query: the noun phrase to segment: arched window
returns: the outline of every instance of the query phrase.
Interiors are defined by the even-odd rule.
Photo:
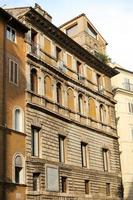
[[[79,112],[80,114],[84,114],[84,103],[83,96],[84,95],[80,94],[78,96],[78,106]]]
[[[22,155],[18,154],[16,154],[13,159],[13,181],[18,184],[23,184],[24,182],[24,164]]]
[[[94,119],[96,119],[96,107],[94,99],[90,98],[88,103],[89,105],[88,116]]]
[[[100,121],[103,122],[105,121],[106,117],[106,112],[105,108],[101,103],[99,108],[100,116]]]
[[[62,104],[62,87],[61,83],[58,82],[56,85],[56,91],[57,99],[57,103]]]
[[[38,86],[37,75],[37,70],[33,68],[32,67],[30,75],[31,85],[31,90],[36,93],[37,93],[37,92],[38,88],[37,90]]]
[[[67,91],[67,104],[69,109],[73,111],[74,111],[74,93],[72,89],[70,87]]]
[[[23,130],[23,113],[21,109],[19,108],[15,108],[14,113],[14,130],[22,132]]]
[[[52,82],[50,77],[49,76],[45,76],[44,81],[44,93],[47,98],[52,98]]]

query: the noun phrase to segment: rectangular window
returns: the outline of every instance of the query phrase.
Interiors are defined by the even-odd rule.
[[[87,29],[89,36],[90,34],[93,38],[97,39],[97,33],[96,32],[89,23],[87,25],[88,29]]]
[[[85,194],[90,194],[90,184],[89,180],[85,180]]]
[[[12,27],[8,26],[7,27],[6,33],[7,39],[8,39],[13,42],[17,41],[16,40],[16,32]]]
[[[99,93],[100,92],[101,92],[103,88],[102,77],[100,74],[96,74],[97,84]]]
[[[70,27],[66,29],[66,34],[71,37],[77,34],[78,27],[77,23],[75,24]]]
[[[65,162],[65,137],[60,135],[59,138],[59,161],[61,162]]]
[[[72,69],[72,56],[68,54],[67,55],[67,67],[71,69]]]
[[[60,60],[62,60],[62,50],[58,47],[56,47],[56,55],[57,61]]]
[[[62,192],[65,193],[67,192],[67,177],[61,177],[62,187]]]
[[[107,149],[103,149],[103,161],[104,171],[109,171],[109,150]]]
[[[32,156],[36,156],[39,157],[39,151],[40,143],[39,138],[40,140],[39,134],[39,130],[40,132],[39,128],[35,127],[32,126],[31,129],[32,135],[32,139],[31,143],[32,147]]]
[[[87,144],[82,142],[81,143],[81,155],[82,163],[82,167],[87,167]]]
[[[106,183],[106,195],[109,196],[111,195],[111,192],[110,183]]]
[[[128,105],[129,113],[133,113],[133,103],[128,103]]]
[[[33,191],[39,191],[40,189],[40,173],[33,173]]]
[[[9,60],[9,82],[16,84],[18,84],[18,64],[14,61],[10,59]]]

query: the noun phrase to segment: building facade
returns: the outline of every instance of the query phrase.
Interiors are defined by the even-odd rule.
[[[115,100],[117,101],[116,108],[117,125],[118,129],[119,141],[120,145],[120,149],[121,155],[120,153],[121,163],[122,175],[124,191],[124,199],[128,200],[132,200],[133,198],[133,169],[132,171],[133,161],[132,155],[133,149],[133,72],[127,70],[117,65],[114,67],[120,72],[117,76],[112,78],[112,85],[114,90]]]
[[[21,81],[20,88],[14,84],[9,90],[11,94],[7,112],[10,121],[7,125],[8,129],[24,137],[17,140],[14,152],[10,156],[11,159],[9,169],[14,169],[11,174],[15,173],[15,179],[11,178],[11,183],[17,187],[23,186],[25,191],[21,192],[14,191],[16,199],[39,200],[37,199],[56,200],[89,200],[87,199],[100,200],[109,199],[114,200],[118,200],[122,199],[120,162],[119,157],[119,148],[115,117],[115,104],[111,87],[111,77],[115,76],[118,72],[101,62],[86,50],[51,23],[52,17],[37,4],[34,8],[30,7],[9,9],[6,11],[12,15],[24,24],[30,29],[23,38],[23,42],[15,52],[15,56],[21,58],[23,64],[20,69],[24,72],[17,75],[17,80]],[[10,69],[10,64],[8,64],[6,69]],[[6,199],[12,200],[13,196]],[[20,148],[24,140],[24,146]],[[16,46],[15,41],[11,42]],[[14,155],[21,155],[16,158]],[[14,97],[16,93],[16,100]],[[16,91],[14,95],[13,91]]]
[[[25,177],[22,175],[20,176],[21,180],[21,184],[18,184],[19,181],[17,176],[19,169],[21,169],[22,174],[25,170],[25,135],[23,126],[24,122],[18,126],[19,120],[19,116],[24,116],[25,98],[26,79],[25,78],[25,71],[26,53],[25,55],[26,48],[25,41],[24,43],[25,34],[28,30],[28,28],[17,20],[12,16],[0,7],[1,18],[0,16],[0,30],[1,34],[0,39],[0,97],[0,153],[1,157],[0,166],[0,199],[20,199],[18,198],[25,199],[26,197],[26,192]]]

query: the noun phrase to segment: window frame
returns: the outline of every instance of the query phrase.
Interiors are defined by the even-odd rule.
[[[18,77],[19,69],[19,64],[14,60],[10,58],[9,58],[8,62],[9,76],[9,83],[11,83],[17,86],[19,81]]]
[[[109,154],[109,149],[105,148],[102,148],[103,162],[103,168],[105,172],[109,172],[110,171],[110,167]]]
[[[62,186],[61,188],[62,190],[61,189],[62,193],[67,193],[67,177],[65,176],[61,176],[61,186]]]
[[[20,132],[24,132],[24,114],[23,109],[19,106],[15,106],[13,109],[13,110],[12,114],[13,112],[12,116],[13,114],[12,120],[13,118],[13,125],[12,123],[13,130]],[[19,126],[20,126],[17,130],[16,128],[16,114],[15,116],[16,110],[19,110],[20,112]],[[17,119],[18,121],[18,118]]]
[[[40,150],[41,152],[40,148],[41,140],[40,132],[40,128],[33,125],[31,125],[31,156],[38,157],[40,157]],[[33,129],[35,131],[36,129],[36,132],[33,132]],[[37,141],[35,141],[36,139],[34,138],[37,138]],[[36,144],[37,142],[37,148],[36,146],[35,142]],[[34,135],[37,134],[37,137]]]
[[[15,29],[8,25],[7,24],[6,31],[6,38],[12,42],[15,43],[17,42],[16,37],[17,36],[16,31]],[[12,31],[14,31],[14,39],[11,38],[13,38]],[[11,31],[8,31],[8,27],[10,30]]]
[[[111,184],[110,183],[106,183],[106,196],[111,196]]]
[[[24,156],[20,153],[18,152],[13,155],[12,164],[12,177],[13,183],[18,184],[25,184],[25,165]],[[22,163],[22,168],[20,172],[18,173],[20,173],[19,176],[20,174],[19,181],[20,182],[16,182],[16,175],[15,171],[16,167],[15,160],[16,162],[15,158],[16,160],[17,156],[20,156]]]
[[[81,157],[82,167],[83,167],[87,168],[88,166],[88,157],[87,148],[88,144],[84,142],[81,142]]]
[[[66,162],[66,136],[62,135],[59,135],[59,162],[64,163]]]
[[[39,192],[40,191],[40,173],[39,172],[35,172],[33,173],[33,190],[34,192]],[[36,175],[36,178],[35,175]],[[37,182],[35,183],[35,182]],[[34,185],[35,184],[35,185]]]

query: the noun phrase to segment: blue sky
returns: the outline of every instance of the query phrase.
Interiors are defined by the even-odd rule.
[[[69,20],[74,17],[82,13],[85,13],[89,19],[106,40],[108,42],[107,53],[112,59],[113,62],[116,62],[126,68],[133,71],[133,58],[132,60],[133,54],[133,0],[76,0],[32,0],[29,1],[25,0],[21,1],[9,0],[0,0],[0,6],[8,7],[19,6],[34,6],[35,2],[41,5],[53,18],[53,23],[58,26]],[[3,5],[6,4],[6,6]]]

